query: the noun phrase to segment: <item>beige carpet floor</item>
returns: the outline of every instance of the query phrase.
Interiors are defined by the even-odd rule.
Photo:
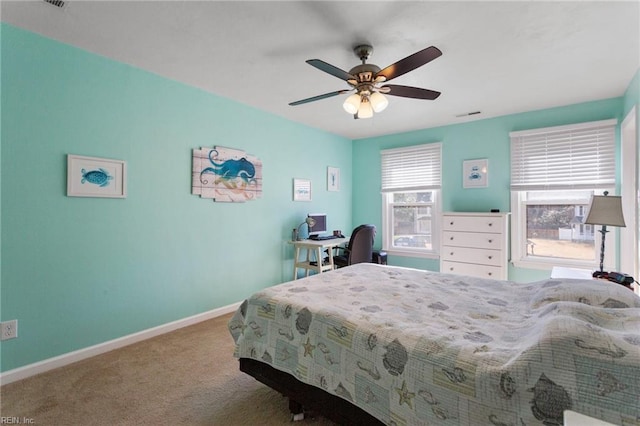
[[[26,419],[36,425],[74,426],[89,425],[291,425],[287,399],[239,370],[237,361],[233,356],[233,341],[227,329],[230,314],[191,326],[13,383],[0,387],[0,416]],[[336,424],[320,417],[294,423],[301,426],[307,424],[330,426]]]

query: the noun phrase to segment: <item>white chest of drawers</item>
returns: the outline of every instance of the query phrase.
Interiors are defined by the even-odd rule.
[[[508,247],[509,213],[482,213],[448,212],[443,214],[442,221],[441,251],[440,256],[440,272],[449,273],[504,280],[508,279]]]

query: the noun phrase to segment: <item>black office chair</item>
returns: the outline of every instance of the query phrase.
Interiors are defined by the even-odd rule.
[[[341,247],[337,248],[344,251],[344,253],[333,257],[334,261],[335,267],[339,268],[359,263],[371,263],[373,256],[373,247],[376,230],[376,226],[369,224],[364,224],[355,228],[352,233],[347,247]]]

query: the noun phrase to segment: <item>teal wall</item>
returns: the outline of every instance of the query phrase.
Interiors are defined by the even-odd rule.
[[[253,291],[291,279],[293,253],[285,241],[310,210],[327,212],[330,229],[351,229],[351,141],[301,125],[161,77],[3,24],[1,28],[2,81],[1,214],[2,285],[1,320],[19,320],[19,338],[2,342],[2,372],[240,301]],[[191,149],[216,145],[242,149],[263,160],[263,198],[242,204],[216,203],[191,194]],[[126,160],[128,165],[128,195],[126,200],[66,197],[66,154],[93,156]],[[312,179],[313,202],[292,202],[292,178]],[[327,166],[340,167],[342,180],[340,192],[326,191]]]
[[[382,198],[380,192],[380,150],[397,147],[436,142],[442,142],[443,169],[442,174],[442,211],[488,211],[493,208],[510,212],[510,145],[509,132],[528,129],[615,118],[621,121],[622,117],[623,98],[615,98],[556,108],[529,112],[393,135],[356,140],[353,144],[353,173],[358,184],[353,196],[353,213],[354,223],[369,222],[381,227]],[[480,189],[462,189],[462,164],[465,159],[487,158],[489,163],[489,187]],[[438,259],[429,259],[389,256],[389,264],[439,271]],[[548,277],[549,271],[521,269],[510,266],[509,279],[520,281],[532,281]],[[377,234],[376,244],[381,247],[381,233]]]
[[[0,320],[19,319],[19,338],[0,343],[0,371],[5,371],[240,301],[253,291],[291,279],[293,250],[284,242],[308,211],[327,211],[330,229],[351,229],[353,225],[367,222],[381,226],[379,149],[442,141],[443,145],[443,209],[486,211],[493,208],[509,211],[509,131],[618,117],[638,102],[638,72],[623,97],[394,135],[352,141],[312,129],[132,67],[3,24],[0,28],[1,94],[0,207]],[[190,194],[191,148],[215,145],[239,148],[262,159],[264,166],[264,198],[243,204],[215,203]],[[121,199],[66,198],[66,154],[123,159],[128,163],[128,198]],[[461,189],[462,160],[474,158],[489,158],[490,186],[486,189]],[[292,202],[292,178],[312,179],[313,202]],[[391,256],[390,264],[438,270],[438,261]],[[341,192],[326,191],[326,166],[341,168]],[[548,272],[511,268],[509,278],[521,281],[544,279]],[[380,232],[375,245],[381,246]]]

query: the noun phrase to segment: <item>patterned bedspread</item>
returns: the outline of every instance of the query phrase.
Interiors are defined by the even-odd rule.
[[[554,279],[525,284],[506,281],[499,281],[372,264],[360,264],[268,288],[255,294],[245,301],[229,322],[229,329],[236,342],[235,356],[260,360],[305,382],[348,400],[389,425],[563,425],[563,410],[569,409],[616,424],[640,424],[640,298],[624,287],[606,281]]]

